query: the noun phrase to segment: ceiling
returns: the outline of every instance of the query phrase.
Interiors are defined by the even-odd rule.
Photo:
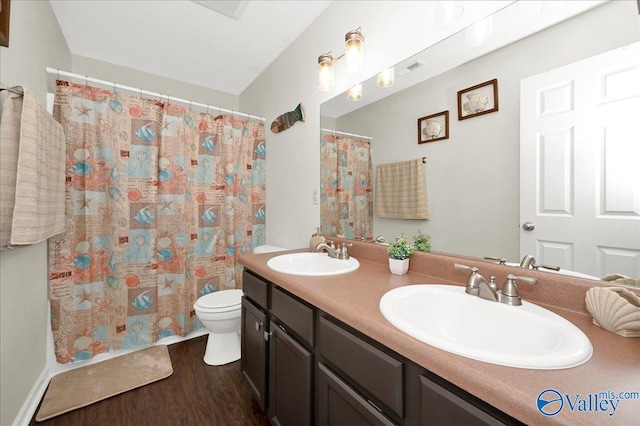
[[[86,57],[182,81],[239,96],[328,6],[332,1],[230,1],[140,0],[119,1],[115,0],[49,0],[72,54]],[[232,16],[236,12],[239,17]]]

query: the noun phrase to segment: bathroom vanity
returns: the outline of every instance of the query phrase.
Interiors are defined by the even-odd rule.
[[[437,283],[464,285],[468,274],[453,269],[453,263],[462,261],[477,267],[486,275],[495,275],[500,283],[516,268],[434,254],[414,254],[409,274],[403,276],[391,275],[388,269],[385,247],[355,242],[349,253],[360,261],[360,269],[346,274],[327,277],[303,277],[275,272],[265,265],[277,253],[243,256],[240,261],[245,267],[243,281],[241,370],[273,424],[288,425],[371,424],[384,425],[469,424],[637,424],[640,400],[621,400],[614,415],[601,412],[581,412],[564,407],[556,416],[544,416],[537,408],[537,398],[546,389],[555,389],[564,394],[585,395],[608,391],[638,391],[640,380],[640,340],[623,338],[596,327],[584,309],[584,294],[591,283],[532,271],[520,271],[520,275],[536,276],[539,280],[538,287],[521,289],[524,299],[544,306],[574,323],[588,336],[594,348],[593,358],[581,366],[559,370],[532,370],[499,366],[462,357],[423,343],[401,332],[385,320],[378,308],[381,295],[394,288],[410,284]]]

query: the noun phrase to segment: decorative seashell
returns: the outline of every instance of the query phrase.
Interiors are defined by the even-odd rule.
[[[169,317],[164,317],[158,321],[158,324],[160,328],[164,329],[169,328],[172,324],[173,322],[171,318]]]
[[[624,337],[640,337],[640,298],[632,292],[623,288],[615,287],[608,288],[604,287],[595,287],[588,290],[585,298],[587,309],[592,316],[594,324]]]
[[[169,237],[162,237],[158,239],[158,246],[162,248],[166,248],[171,246],[172,242],[171,238]]]
[[[122,194],[120,190],[116,187],[108,187],[107,190],[107,192],[111,199],[116,200],[116,201],[121,199],[122,198]]]
[[[113,289],[118,289],[119,287],[119,280],[116,276],[112,275],[110,275],[106,277],[106,281],[108,286]]]
[[[423,129],[423,133],[426,137],[430,138],[434,138],[437,136],[439,136],[442,130],[442,124],[434,120],[428,120],[427,119],[425,128]]]
[[[73,152],[73,156],[76,160],[81,161],[87,160],[90,156],[90,152],[88,149],[84,148],[78,148]]]
[[[91,264],[91,260],[92,260],[90,256],[86,254],[82,254],[78,256],[72,261],[72,264],[75,268],[80,269],[84,269],[88,268]]]
[[[170,180],[172,176],[172,174],[169,170],[163,169],[162,169],[158,171],[158,180],[161,182],[165,182]]]
[[[317,250],[315,249],[318,244],[326,242],[326,240],[324,236],[316,234],[313,234],[310,240],[310,248],[313,253]]]
[[[73,346],[76,350],[81,351],[85,350],[86,349],[91,345],[93,341],[90,337],[86,336],[80,336],[74,341]]]
[[[117,166],[114,165],[110,173],[110,175],[113,181],[116,182],[119,180],[119,172]]]
[[[79,176],[85,176],[91,173],[92,169],[90,164],[86,162],[82,161],[81,162],[77,162],[73,164],[73,165],[70,169],[71,172]]]
[[[123,111],[123,107],[121,103],[117,100],[113,99],[109,101],[109,105],[111,109],[111,110],[118,114],[119,114]]]
[[[174,255],[173,251],[167,248],[162,248],[164,249],[159,250],[157,254],[159,260],[164,262],[168,261],[172,259]]]
[[[88,241],[84,240],[79,242],[78,242],[75,247],[75,249],[78,253],[83,254],[84,254],[88,253],[90,248],[90,244]]]
[[[163,169],[167,169],[169,168],[171,164],[170,160],[165,157],[161,157],[158,161],[158,168]]]

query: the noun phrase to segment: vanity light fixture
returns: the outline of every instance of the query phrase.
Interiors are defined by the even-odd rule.
[[[319,56],[318,61],[318,78],[319,90],[322,92],[328,92],[334,89],[335,84],[334,77],[334,73],[333,58],[330,51],[327,53]]]
[[[338,57],[334,58],[330,52],[320,55],[318,59],[318,77],[319,91],[326,92],[333,90],[335,85],[334,68],[334,59],[337,60],[345,56],[346,67],[347,73],[360,73],[363,69],[363,48],[364,38],[361,32],[361,28],[359,27],[356,29],[348,32],[345,36],[345,52]]]
[[[346,69],[348,73],[358,73],[363,70],[364,60],[363,48],[364,38],[361,32],[361,27],[349,32],[345,36],[345,53]]]
[[[351,101],[358,101],[362,99],[362,91],[363,87],[361,83],[350,88],[347,93],[347,98]]]
[[[394,67],[390,67],[377,75],[377,87],[385,88],[393,86],[395,78],[395,74]]]

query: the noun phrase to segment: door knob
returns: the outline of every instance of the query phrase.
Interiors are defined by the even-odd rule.
[[[535,224],[531,222],[526,222],[522,224],[522,229],[526,231],[531,231],[535,229]]]

